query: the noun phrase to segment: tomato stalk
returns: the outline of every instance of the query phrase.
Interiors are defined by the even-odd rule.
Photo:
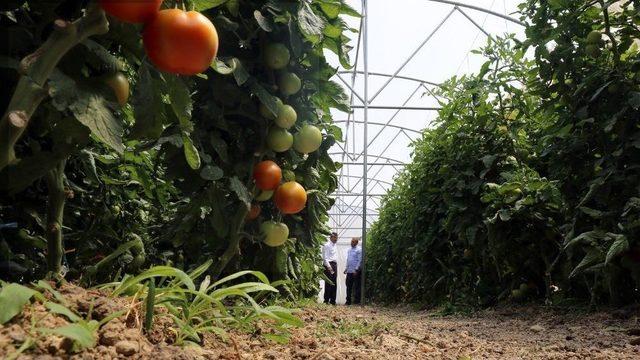
[[[231,260],[240,252],[240,241],[242,237],[241,230],[245,222],[245,219],[249,210],[245,204],[240,204],[232,221],[232,229],[230,233],[229,245],[223,254],[219,258],[212,271],[212,279],[218,279],[223,271]]]
[[[229,245],[223,254],[219,258],[212,271],[211,275],[213,279],[218,279],[223,271],[231,260],[238,254],[240,253],[240,242],[243,237],[242,229],[246,221],[246,218],[250,208],[241,203],[238,207],[235,215],[232,219]],[[256,185],[248,186],[253,182],[253,178],[250,174],[246,185],[248,187],[249,193],[252,194],[256,191]],[[255,159],[249,168],[252,169],[255,163]]]
[[[47,264],[49,273],[54,278],[58,276],[61,270],[62,258],[64,252],[63,245],[62,227],[64,210],[66,195],[64,187],[64,171],[66,160],[62,160],[51,170],[45,175],[45,180],[48,190],[47,219]]]
[[[605,4],[603,0],[600,0],[599,2],[603,12],[605,28],[604,27],[604,32],[609,38],[612,43],[612,50],[614,54],[614,61],[617,65],[620,60],[620,54],[618,50],[617,42],[615,38],[611,32],[610,20],[609,19],[608,5]]]
[[[47,40],[33,53],[27,56],[20,62],[19,69],[21,76],[5,113],[0,121],[0,171],[8,165],[16,161],[14,146],[22,135],[29,123],[31,117],[41,102],[47,96],[46,82],[62,57],[72,48],[90,36],[108,32],[109,24],[103,10],[96,4],[92,4],[87,10],[84,16],[72,23],[59,19],[54,22],[54,30]]]

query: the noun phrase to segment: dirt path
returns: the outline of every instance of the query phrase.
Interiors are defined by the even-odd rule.
[[[302,316],[308,325],[294,332],[291,343],[285,346],[252,347],[243,342],[239,350],[242,358],[251,359],[463,359],[640,359],[640,313],[622,312],[618,314],[604,313],[579,314],[539,307],[507,308],[499,310],[489,310],[466,316],[436,316],[431,312],[420,312],[404,309],[362,307],[329,307],[323,306],[306,308]]]
[[[487,310],[468,315],[441,316],[432,311],[417,311],[405,308],[309,305],[297,314],[306,325],[292,330],[290,341],[284,345],[265,340],[271,330],[264,324],[254,334],[231,332],[227,342],[213,335],[205,336],[202,346],[180,347],[172,345],[173,323],[160,315],[153,332],[147,337],[140,332],[140,318],[136,311],[112,321],[99,330],[97,347],[72,354],[67,340],[56,336],[40,337],[34,346],[21,355],[18,359],[109,359],[124,358],[160,360],[165,359],[316,359],[452,359],[456,360],[479,359],[640,359],[640,311],[636,309],[589,313],[535,306],[508,307]],[[0,359],[4,359],[17,349],[28,335],[32,318],[45,319],[39,326],[56,327],[67,323],[63,318],[48,315],[42,304],[34,304],[15,320],[0,328]],[[82,313],[91,308],[96,319],[129,306],[128,298],[111,299],[98,292],[70,286],[61,291],[70,300],[73,310]],[[95,307],[86,306],[90,298]]]

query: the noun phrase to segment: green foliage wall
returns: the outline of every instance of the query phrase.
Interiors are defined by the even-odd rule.
[[[115,278],[125,272],[134,273],[154,263],[167,263],[187,269],[213,258],[213,275],[249,268],[263,271],[273,278],[292,280],[290,288],[294,295],[312,295],[319,275],[318,246],[326,232],[327,211],[333,202],[327,196],[336,189],[336,165],[326,151],[342,136],[339,128],[331,123],[330,108],[348,110],[348,99],[339,86],[329,80],[337,70],[327,64],[323,51],[333,51],[346,66],[349,29],[340,16],[360,16],[340,0],[286,1],[180,1],[178,6],[201,11],[215,24],[221,41],[217,59],[205,73],[192,77],[183,77],[157,71],[145,56],[140,39],[141,25],[128,24],[109,18],[109,31],[83,41],[63,57],[47,84],[49,93],[34,115],[24,136],[15,144],[18,161],[2,169],[0,176],[1,204],[0,262],[2,277],[13,280],[39,278],[47,271],[46,262],[51,191],[46,175],[61,167],[65,204],[63,212],[64,260],[68,279],[81,278],[89,283]],[[3,3],[0,30],[13,40],[1,48],[2,105],[4,109],[19,75],[17,63],[48,39],[54,19],[80,19],[87,2],[70,0],[59,2],[32,0]],[[256,195],[251,176],[253,164],[263,159],[273,159],[309,191],[306,210],[296,215],[282,216],[270,202],[263,202],[259,219],[245,222],[246,211]],[[264,145],[270,122],[259,111],[260,104],[274,110],[278,97],[295,108],[299,117],[292,133],[305,124],[315,124],[324,133],[321,149],[306,156],[291,150],[277,155]],[[277,87],[278,72],[265,67],[264,46],[277,42],[284,44],[292,54],[287,70],[302,78],[302,91],[287,97]],[[288,224],[292,240],[282,247],[269,249],[260,242],[259,223],[273,218]],[[116,71],[124,72],[132,85],[130,103],[120,108],[102,78]],[[163,8],[175,7],[174,1],[164,1]]]
[[[527,25],[527,40],[520,45],[511,41],[491,43],[483,50],[488,60],[477,75],[451,79],[442,86],[439,95],[444,99],[437,123],[416,142],[413,161],[399,177],[383,203],[380,219],[372,228],[369,250],[369,290],[374,299],[383,301],[458,302],[486,305],[503,299],[517,300],[546,296],[550,301],[574,297],[597,302],[627,303],[640,299],[640,251],[638,214],[640,154],[638,55],[635,1],[622,1],[620,10],[603,10],[598,1],[548,2],[529,1],[520,6]],[[532,49],[536,59],[532,63],[522,56],[527,49]]]

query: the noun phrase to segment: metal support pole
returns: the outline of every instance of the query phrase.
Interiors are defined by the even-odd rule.
[[[367,174],[368,165],[367,167],[368,157],[367,153],[368,141],[367,135],[368,125],[368,107],[369,103],[368,92],[368,21],[367,0],[362,0],[362,8],[364,25],[363,28],[363,57],[364,79],[364,93],[363,142],[363,195],[362,218],[362,256],[361,267],[362,271],[361,276],[361,304],[366,304],[366,258],[367,214],[367,187],[368,183]]]

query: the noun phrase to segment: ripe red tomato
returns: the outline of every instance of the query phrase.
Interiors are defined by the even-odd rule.
[[[195,11],[186,12],[179,9],[169,9],[158,12],[157,16],[146,25],[143,34],[144,46],[147,54],[153,63],[161,70],[184,75],[193,75],[205,71],[210,65],[217,53],[218,45],[218,36],[215,27],[207,17]]]
[[[162,0],[100,0],[100,4],[106,13],[123,21],[133,23],[144,23],[152,19],[158,12],[162,3]]]
[[[278,187],[282,177],[282,172],[280,167],[274,162],[269,160],[264,160],[254,166],[253,175],[256,185],[259,189],[264,190],[272,190]]]
[[[307,195],[305,190],[302,185],[294,181],[290,181],[279,186],[274,195],[274,200],[277,208],[284,214],[294,214],[300,212],[305,207],[307,199]]]
[[[253,220],[257,218],[261,212],[261,208],[260,205],[256,204],[252,204],[252,205],[249,212],[247,213],[246,218],[247,221]]]

